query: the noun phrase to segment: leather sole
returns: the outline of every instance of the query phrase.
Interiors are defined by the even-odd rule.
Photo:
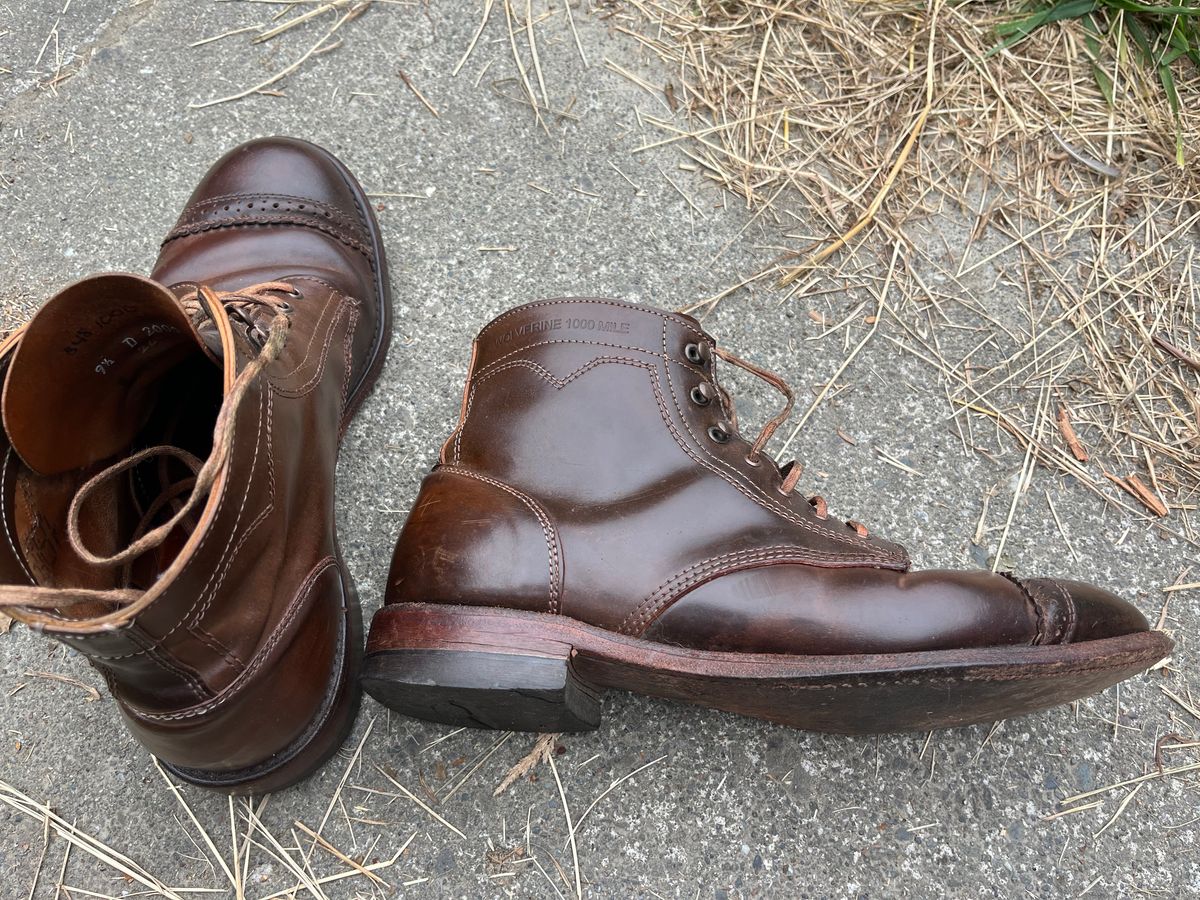
[[[940,728],[992,721],[1044,709],[1093,694],[1151,666],[1170,652],[1174,643],[1162,632],[1145,632],[1063,646],[1017,646],[889,654],[804,656],[692,650],[617,634],[562,616],[495,608],[396,603],[380,610],[372,621],[363,676],[365,690],[383,704],[407,715],[452,725],[523,731],[586,731],[599,726],[601,693],[611,689],[688,702],[809,730],[857,734]]]
[[[357,594],[338,548],[338,565],[343,577],[348,605],[344,611],[342,668],[330,678],[329,691],[319,712],[302,736],[291,745],[263,762],[242,770],[219,771],[192,769],[162,763],[167,771],[189,783],[238,795],[268,793],[286,788],[302,780],[317,770],[342,747],[354,726],[362,697],[363,631],[362,614]],[[339,436],[344,436],[345,430],[373,388],[383,370],[391,340],[393,321],[391,287],[381,230],[365,192],[355,177],[339,159],[319,145],[303,142],[330,162],[337,170],[354,196],[372,243],[379,325],[370,360],[359,381],[350,392],[340,425]]]

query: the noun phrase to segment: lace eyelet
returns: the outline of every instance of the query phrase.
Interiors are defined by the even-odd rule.
[[[294,307],[289,303],[285,301],[277,305],[280,312],[286,313],[290,313],[294,311]]]
[[[690,343],[685,346],[684,351],[685,358],[691,363],[695,365],[703,365],[705,362],[705,357],[699,344],[695,343]]]
[[[293,288],[292,290],[285,292],[285,295],[294,299],[302,299],[303,295],[301,291],[297,289]]]
[[[760,466],[761,462],[761,457],[752,457],[751,455],[747,454],[745,458],[745,462],[752,467],[756,467]]]
[[[694,386],[689,395],[692,402],[696,405],[702,407],[709,405],[713,399],[706,394],[701,385]]]
[[[722,428],[714,425],[708,428],[707,433],[709,438],[716,443],[723,444],[728,442],[731,436],[729,432]]]

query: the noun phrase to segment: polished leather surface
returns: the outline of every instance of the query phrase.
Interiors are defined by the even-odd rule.
[[[1082,584],[1044,579],[1021,581],[993,572],[912,571],[904,549],[837,520],[795,493],[782,494],[784,474],[767,456],[749,461],[751,442],[735,433],[735,415],[715,379],[714,341],[692,318],[609,300],[565,299],[529,304],[501,316],[483,329],[476,341],[459,424],[444,446],[438,464],[425,480],[394,552],[386,599],[390,603],[436,603],[502,607],[561,615],[629,635],[695,649],[796,654],[855,654],[1078,642],[1148,629],[1138,610],[1106,591]],[[712,437],[713,427],[734,435],[726,443]]]
[[[164,243],[149,287],[173,302],[201,284],[226,292],[268,281],[285,281],[300,293],[290,301],[288,338],[282,352],[252,384],[238,411],[229,460],[185,545],[141,600],[128,608],[82,618],[63,612],[15,609],[13,615],[80,651],[103,673],[133,732],[153,753],[175,768],[221,774],[264,768],[330,717],[336,691],[349,696],[347,663],[361,638],[354,588],[342,562],[334,528],[334,471],[341,433],[386,347],[385,281],[374,222],[340,166],[329,154],[305,142],[276,137],[238,146],[213,167],[192,196],[177,226]],[[200,325],[200,338],[225,368],[226,386],[259,351],[248,324],[233,319],[232,334],[220,334],[211,321]],[[27,582],[11,545],[0,548],[0,572],[10,580]],[[94,278],[71,289],[87,292],[102,282]]]

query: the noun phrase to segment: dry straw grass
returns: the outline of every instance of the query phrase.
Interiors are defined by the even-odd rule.
[[[1115,85],[1113,106],[1107,103],[1084,51],[1082,27],[1073,21],[1052,24],[1011,49],[996,53],[996,25],[1022,14],[1021,3],[754,2],[750,0],[626,0],[607,5],[612,25],[662,57],[672,77],[661,93],[676,114],[641,118],[659,132],[646,145],[677,144],[705,176],[742,200],[755,221],[786,230],[784,246],[772,263],[691,309],[704,313],[748,283],[773,284],[799,302],[851,283],[880,284],[900,253],[882,336],[942,374],[965,446],[980,423],[1001,427],[1015,437],[1029,458],[1075,476],[1110,501],[1156,521],[1194,545],[1193,514],[1200,499],[1200,336],[1196,239],[1200,210],[1200,73],[1184,58],[1173,67],[1181,103],[1182,167],[1176,160],[1176,124],[1157,78],[1131,57],[1119,27],[1102,47],[1099,65]],[[1012,316],[1001,314],[980,293],[997,284],[1024,301]],[[967,354],[951,353],[955,332],[972,336]]]

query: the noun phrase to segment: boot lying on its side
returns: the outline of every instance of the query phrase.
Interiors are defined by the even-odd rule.
[[[384,608],[375,615],[368,641],[364,685],[378,700],[401,712],[452,724],[523,730],[570,731],[597,727],[600,695],[607,687],[686,701],[811,729],[847,732],[923,729],[991,720],[1052,706],[1095,692],[1150,666],[1173,646],[1132,606],[1099,588],[1058,579],[1021,580],[983,571],[912,571],[904,549],[830,516],[823,500],[797,495],[798,466],[774,464],[763,447],[791,409],[791,394],[778,378],[727,353],[690,317],[604,300],[554,300],[516,308],[485,327],[476,341],[459,424],[424,483],[395,549]],[[739,435],[732,404],[713,374],[717,359],[749,370],[785,393],[788,407],[750,441]]]
[[[177,776],[192,783],[235,792],[265,792],[286,786],[309,773],[340,746],[358,711],[362,624],[356,594],[341,559],[333,519],[334,469],[341,433],[380,371],[390,335],[389,289],[379,231],[362,190],[339,161],[315,145],[277,137],[235,148],[208,173],[164,244],[152,280],[118,273],[85,278],[55,296],[0,348],[4,452],[0,497],[6,533],[0,544],[0,603],[8,614],[82,652],[105,678],[133,734]]]

